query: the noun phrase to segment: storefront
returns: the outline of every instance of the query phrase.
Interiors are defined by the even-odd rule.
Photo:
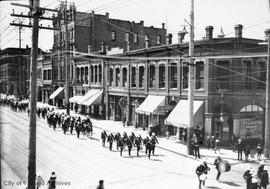
[[[188,110],[189,107],[188,100],[180,100],[172,111],[166,119],[165,122],[167,130],[169,131],[171,135],[178,135],[179,139],[185,141],[186,141],[188,122],[189,122],[188,117],[189,119]],[[203,107],[204,102],[202,101],[196,101],[195,99],[193,106],[193,123],[194,127],[198,130],[204,130],[204,121],[203,114],[204,110]]]
[[[49,99],[53,100],[53,105],[56,105],[57,107],[61,107],[63,106],[64,92],[64,87],[59,87],[50,95]]]

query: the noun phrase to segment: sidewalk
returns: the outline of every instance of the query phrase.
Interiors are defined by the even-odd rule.
[[[98,120],[91,118],[94,128],[96,128],[110,132],[119,132],[121,135],[124,131],[129,135],[133,131],[136,136],[141,135],[144,139],[144,137],[149,136],[147,130],[142,130],[142,128],[136,128],[133,126],[128,126],[124,127],[121,121],[105,120]],[[159,144],[156,145],[156,148],[159,148],[188,158],[195,159],[195,157],[191,155],[187,155],[187,150],[186,145],[181,142],[176,136],[170,136],[168,140],[167,137],[157,137]],[[232,150],[225,149],[221,149],[216,153],[212,150],[201,147],[200,150],[201,158],[205,159],[209,164],[213,164],[216,157],[219,156],[223,159],[228,161],[232,164],[236,164],[245,163],[245,161],[241,161],[237,160],[237,152],[232,152]],[[53,107],[56,111],[65,113],[65,109],[57,109],[56,107],[52,106],[46,104],[38,103],[38,107],[45,107],[43,106]],[[249,162],[258,164],[261,162],[254,157],[249,157]],[[70,111],[70,114],[83,117],[87,117],[85,115],[77,114],[73,111]],[[262,156],[261,159],[265,161],[265,163],[270,165],[270,161]],[[244,152],[243,154],[243,160],[244,158]],[[200,161],[200,159],[197,160]]]

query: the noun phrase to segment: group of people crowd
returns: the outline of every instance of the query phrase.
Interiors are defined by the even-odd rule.
[[[107,134],[108,133],[104,130],[101,134],[102,146],[105,147],[106,141],[109,143],[109,150],[112,150],[113,143],[115,142],[116,149],[120,151],[120,156],[122,156],[122,153],[126,146],[128,150],[128,155],[131,156],[131,151],[133,147],[135,147],[137,152],[137,156],[139,156],[139,152],[143,149],[143,144],[145,147],[145,154],[148,154],[148,157],[150,160],[151,154],[154,155],[155,149],[155,147],[158,142],[157,137],[156,139],[155,133],[152,132],[150,136],[146,136],[145,138],[142,138],[141,135],[136,136],[133,131],[129,137],[125,131],[122,135],[118,132],[114,134],[113,133]]]
[[[26,112],[28,109],[28,100],[23,99],[19,98],[10,98],[12,99],[4,98],[0,98],[0,105],[5,106],[9,106],[11,110],[16,111],[22,112],[22,111]]]

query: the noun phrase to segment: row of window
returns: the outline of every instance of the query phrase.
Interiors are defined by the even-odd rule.
[[[112,31],[111,34],[111,39],[112,41],[116,41],[117,35],[116,36],[116,31]],[[125,42],[130,42],[130,36],[131,36],[129,32],[126,32],[125,35]],[[138,43],[138,33],[134,33],[133,36],[133,41],[134,43]],[[161,44],[161,37],[159,34],[156,39],[156,43],[159,44]],[[144,38],[146,39],[144,40],[149,40],[149,36],[147,33]]]

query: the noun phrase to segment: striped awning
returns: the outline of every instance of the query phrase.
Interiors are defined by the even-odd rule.
[[[164,114],[165,108],[165,96],[162,96],[148,95],[141,105],[136,109],[136,113],[145,114],[149,115],[152,114]]]
[[[64,88],[62,87],[58,87],[57,90],[56,90],[50,95],[49,99],[53,99],[61,94],[64,90]]]

